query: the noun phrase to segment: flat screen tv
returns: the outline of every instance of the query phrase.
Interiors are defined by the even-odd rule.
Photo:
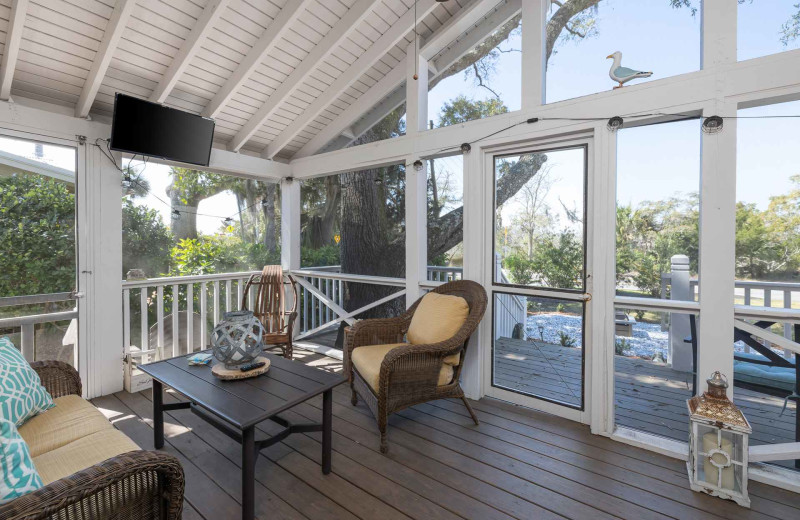
[[[215,125],[214,120],[126,95],[117,93],[115,99],[110,147],[114,150],[196,165],[208,166],[209,162]]]

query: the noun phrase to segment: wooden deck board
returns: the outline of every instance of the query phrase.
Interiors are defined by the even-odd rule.
[[[682,462],[590,434],[587,427],[564,419],[488,399],[473,403],[482,425],[475,427],[460,401],[443,400],[416,406],[394,415],[390,420],[390,453],[380,454],[376,423],[364,405],[351,406],[348,388],[341,386],[334,391],[333,474],[324,477],[319,470],[321,434],[294,435],[264,451],[257,462],[257,514],[259,518],[336,519],[447,519],[632,518],[763,519],[800,517],[800,495],[758,484],[751,485],[752,510],[746,510],[728,502],[690,491]],[[240,448],[237,444],[187,410],[174,410],[165,416],[166,451],[179,457],[187,474],[185,518],[211,520],[239,517]],[[150,392],[135,394],[120,393],[93,401],[116,425],[145,449],[153,449]],[[288,418],[298,420],[318,420],[322,404],[318,397],[294,408]],[[315,354],[296,352],[296,358],[323,369],[341,371],[341,362]],[[564,366],[575,362],[561,353]]]
[[[688,441],[688,418],[685,402],[691,395],[689,374],[646,360],[615,355],[615,395],[617,424],[683,441]],[[573,393],[580,393],[581,350],[500,337],[495,344],[497,355],[494,379],[503,386],[568,402],[574,402]],[[781,417],[782,399],[742,388],[734,388],[734,399],[755,428],[750,442],[755,445],[794,442],[796,403],[791,400],[785,413]]]

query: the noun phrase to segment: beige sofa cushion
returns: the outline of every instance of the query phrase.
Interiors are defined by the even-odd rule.
[[[97,464],[117,455],[140,449],[134,442],[121,432],[113,428],[91,434],[33,458],[34,465],[38,471],[45,485]]]
[[[405,343],[395,343],[397,344],[376,345],[359,347],[353,350],[351,361],[358,372],[362,377],[372,388],[377,394],[378,390],[380,370],[382,361],[389,351],[396,347],[406,345]],[[453,377],[453,366],[445,363],[440,370],[437,385],[442,386],[450,383]]]
[[[35,457],[97,432],[114,429],[113,427],[101,412],[90,403],[77,395],[68,395],[55,399],[55,406],[29,420],[19,428],[19,433],[28,445],[32,457]]]

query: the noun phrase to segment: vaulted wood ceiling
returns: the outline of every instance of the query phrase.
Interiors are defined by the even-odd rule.
[[[247,149],[268,157],[289,158],[345,145],[403,100],[406,47],[413,42],[414,0],[0,0],[0,98],[26,97],[73,107],[77,116],[111,116],[116,91],[216,118],[216,140],[231,150]],[[423,44],[437,42],[431,52],[438,53],[453,47],[462,36],[473,46],[476,34],[486,36],[492,27],[475,32],[481,21],[496,24],[498,15],[519,9],[519,0],[450,0],[446,3],[418,0],[419,33]]]

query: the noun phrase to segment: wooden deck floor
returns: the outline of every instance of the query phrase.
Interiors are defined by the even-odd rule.
[[[689,374],[673,370],[667,366],[640,359],[615,356],[615,408],[617,424],[686,442],[688,441],[688,417],[685,402],[691,395]],[[502,338],[496,342],[496,381],[508,387],[568,402],[578,402],[576,396],[580,396],[581,354],[580,349]],[[734,393],[734,399],[753,426],[752,445],[795,442],[795,424],[796,402],[790,401],[784,414],[780,415],[784,399],[736,387]]]
[[[333,474],[323,477],[319,465],[321,447],[319,434],[295,435],[261,453],[257,466],[257,516],[262,519],[486,519],[533,519],[566,518],[601,520],[610,518],[639,519],[741,519],[800,518],[800,495],[755,483],[751,485],[752,509],[747,510],[729,502],[689,491],[683,462],[591,435],[587,427],[553,416],[486,399],[473,403],[483,424],[475,428],[460,402],[446,400],[420,405],[393,416],[390,422],[390,454],[380,455],[376,424],[365,405],[350,406],[348,389],[339,386],[334,399]],[[180,458],[187,476],[185,519],[239,519],[240,446],[185,409],[168,413],[165,426],[167,441],[164,450]],[[145,449],[153,449],[150,391],[137,394],[121,393],[93,400],[113,423]],[[298,359],[326,370],[341,370],[341,362],[315,354],[296,352]],[[297,406],[291,417],[318,420],[321,413],[321,398]]]

